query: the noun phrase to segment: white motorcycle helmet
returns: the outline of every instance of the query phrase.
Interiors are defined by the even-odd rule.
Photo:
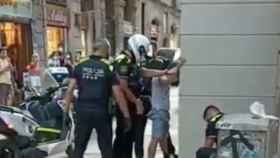
[[[135,62],[138,63],[147,55],[150,50],[150,43],[149,39],[145,36],[141,34],[136,34],[132,36],[131,36],[128,41],[128,48],[134,57],[135,58]]]

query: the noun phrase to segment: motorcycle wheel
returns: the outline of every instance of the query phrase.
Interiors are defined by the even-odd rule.
[[[0,158],[22,158],[22,155],[20,151],[16,145],[12,142],[8,140],[2,140],[4,141],[0,141]]]

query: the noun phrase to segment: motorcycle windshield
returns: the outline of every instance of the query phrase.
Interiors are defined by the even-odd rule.
[[[59,84],[50,72],[46,69],[41,75],[42,83],[42,91],[45,92],[47,91],[47,89],[55,87],[58,87],[59,85]]]

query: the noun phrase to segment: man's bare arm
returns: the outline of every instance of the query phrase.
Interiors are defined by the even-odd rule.
[[[165,84],[171,84],[177,81],[178,80],[177,73],[172,74],[166,75],[160,77],[159,79],[161,80],[159,81]]]
[[[217,138],[213,137],[209,136],[211,137],[206,137],[206,138],[205,142],[204,147],[211,148],[213,148],[215,144],[215,139]]]
[[[114,97],[120,109],[123,114],[124,117],[126,118],[130,118],[129,110],[128,109],[128,105],[125,98],[125,95],[124,95],[122,90],[120,86],[113,86],[112,89]]]
[[[124,92],[127,97],[126,98],[131,102],[136,104],[137,97],[132,93],[128,86],[128,81],[125,79],[120,79],[120,84],[121,88]]]
[[[163,75],[167,73],[167,70],[158,70],[154,69],[142,68],[141,70],[142,76],[147,78],[158,77]]]
[[[65,96],[64,100],[65,102],[65,110],[67,113],[70,109],[70,105],[72,100],[74,96],[73,97],[73,92],[76,87],[76,79],[70,79],[70,80]]]
[[[138,114],[143,114],[144,110],[143,104],[141,99],[136,97],[133,93],[129,88],[128,85],[128,81],[125,79],[120,79],[120,84],[121,88],[124,92],[127,100],[136,105],[137,113]]]

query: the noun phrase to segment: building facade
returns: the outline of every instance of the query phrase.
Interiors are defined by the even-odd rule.
[[[140,33],[145,35],[149,37],[153,43],[154,43],[159,47],[178,47],[178,33],[180,21],[180,12],[177,5],[175,0],[118,0],[116,6],[115,10],[119,16],[118,18],[116,33],[117,34],[116,41],[116,49],[120,50],[127,47],[127,41],[130,36],[135,33]]]
[[[186,57],[188,62],[182,71],[181,78],[179,121],[180,127],[180,157],[194,157],[196,151],[204,142],[205,123],[202,119],[202,114],[204,109],[207,105],[212,104],[219,106],[225,113],[240,113],[249,112],[249,106],[255,101],[259,101],[266,105],[266,112],[277,115],[277,108],[279,112],[279,105],[276,100],[279,93],[277,82],[279,70],[277,72],[277,65],[279,65],[278,55],[280,39],[279,33],[280,29],[280,9],[279,0],[274,2],[263,0],[254,1],[226,0],[181,0],[180,4],[182,12],[181,25],[181,44],[184,56]]]
[[[8,47],[8,51],[13,63],[16,67],[18,71],[17,76],[20,81],[22,78],[22,73],[25,67],[30,61],[33,52],[39,53],[41,57],[42,65],[46,63],[47,58],[55,51],[71,52],[82,49],[81,44],[81,37],[80,28],[76,21],[76,15],[80,15],[80,0],[28,0],[21,1],[19,0],[1,0],[0,5],[0,44]]]
[[[81,5],[83,13],[88,21],[88,26],[85,32],[85,38],[87,50],[90,51],[92,47],[92,43],[99,38],[107,38],[111,41],[114,53],[119,52],[123,49],[127,47],[127,41],[129,37],[135,33],[141,33],[147,35],[149,38],[154,39],[158,46],[159,47],[165,46],[169,46],[178,47],[178,29],[179,23],[180,13],[174,0],[82,0]]]

